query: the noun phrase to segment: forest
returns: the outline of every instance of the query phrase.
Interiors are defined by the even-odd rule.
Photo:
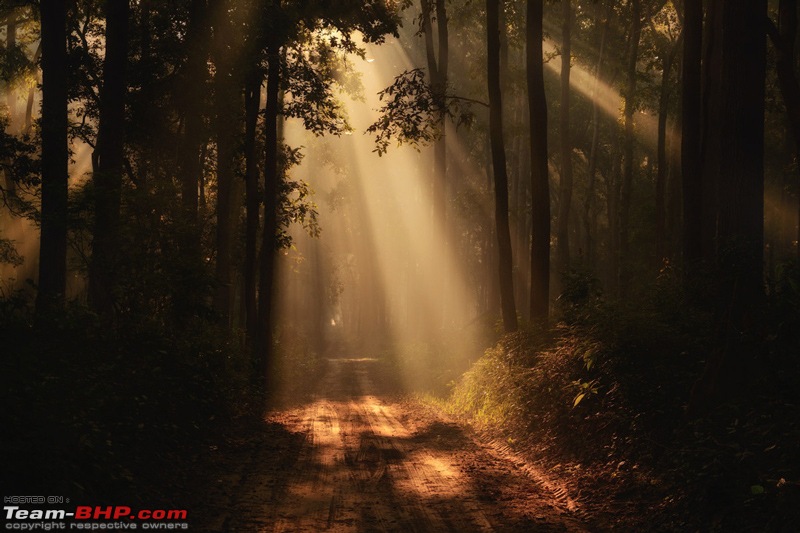
[[[193,529],[199,531],[795,531],[800,521],[800,64],[796,0],[0,0],[0,365],[4,509],[6,529]]]

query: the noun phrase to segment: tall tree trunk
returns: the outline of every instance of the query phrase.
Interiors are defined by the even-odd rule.
[[[524,134],[530,130],[528,114],[524,114],[522,121],[522,130],[516,138],[517,165],[516,172],[516,181],[517,185],[515,198],[516,230],[512,235],[514,239],[515,278],[515,302],[520,310],[521,315],[523,308],[527,314],[530,309],[529,297],[530,293],[529,277],[530,273],[530,222],[528,198],[529,194],[530,166],[529,137]],[[523,93],[518,95],[515,109],[520,110],[524,109],[527,103],[527,95]]]
[[[232,198],[237,131],[241,98],[238,89],[239,85],[234,68],[234,55],[230,14],[231,4],[230,0],[216,0],[214,8],[214,57],[216,70],[214,79],[215,95],[215,108],[214,119],[217,154],[216,255],[215,275],[217,285],[214,304],[224,323],[230,324],[232,299],[231,282],[231,253],[233,234],[233,205]]]
[[[715,226],[706,230],[715,236],[715,300],[718,324],[717,348],[709,357],[704,375],[695,386],[690,404],[691,411],[697,412],[706,402],[728,397],[744,381],[756,351],[752,345],[759,341],[758,311],[763,297],[764,136],[767,0],[736,1],[732,0],[713,0],[709,14],[709,23],[713,30],[708,34],[710,51],[705,64],[704,102],[706,122],[703,129],[702,146],[703,181],[716,186],[715,216],[703,217]]]
[[[63,303],[66,287],[67,217],[68,187],[68,115],[66,30],[67,8],[66,0],[55,0],[41,4],[42,74],[42,109],[41,126],[42,148],[41,165],[42,171],[41,233],[39,267],[39,285],[36,304],[37,316],[42,317],[51,309]]]
[[[180,112],[183,118],[183,131],[179,140],[178,159],[178,174],[181,190],[181,202],[180,223],[178,229],[179,281],[175,289],[175,314],[180,322],[195,315],[197,308],[202,305],[196,286],[201,275],[200,216],[202,198],[200,191],[203,175],[202,153],[205,141],[204,119],[208,53],[208,11],[207,0],[191,0],[185,42],[187,56],[181,79]]]
[[[446,236],[446,225],[447,215],[446,211],[447,203],[446,195],[447,187],[447,171],[446,164],[447,160],[446,147],[446,126],[445,122],[446,116],[446,93],[448,81],[449,57],[449,47],[448,24],[445,0],[436,0],[437,39],[438,53],[438,62],[436,70],[435,91],[439,99],[442,110],[438,118],[441,131],[441,136],[437,141],[434,148],[435,156],[435,171],[438,183],[435,196],[435,205],[440,218],[442,234]]]
[[[672,67],[676,53],[680,46],[681,36],[667,53],[662,53],[662,77],[660,91],[659,104],[657,148],[656,200],[655,242],[656,256],[656,267],[659,267],[667,255],[666,212],[667,164],[667,127],[669,107],[669,83]]]
[[[8,64],[12,64],[14,53],[16,46],[16,37],[17,31],[16,24],[16,20],[13,14],[8,14],[9,19],[6,25],[6,52]],[[19,129],[16,123],[16,98],[11,82],[6,82],[6,96],[9,120],[9,131],[14,132],[18,131]]]
[[[626,78],[624,116],[625,121],[624,132],[625,136],[623,152],[624,164],[620,195],[619,253],[620,257],[619,268],[619,283],[620,295],[624,297],[627,293],[630,275],[630,249],[629,234],[630,214],[634,167],[634,157],[636,140],[635,131],[634,115],[636,108],[636,86],[638,53],[642,22],[641,0],[631,0],[630,27],[628,48],[626,62]]]
[[[154,0],[140,0],[139,9],[139,31],[138,37],[140,49],[139,68],[141,72],[141,83],[140,98],[144,101],[152,102],[157,99],[156,75],[154,66],[156,61],[152,48],[152,12]],[[147,105],[140,116],[134,119],[142,129],[150,134],[143,140],[137,179],[137,189],[141,190],[145,198],[150,192],[150,176],[155,158],[154,154],[159,137],[163,134],[164,127],[161,123],[159,108],[155,105]],[[155,227],[159,224],[162,209],[152,209],[150,213],[151,224]]]
[[[26,135],[30,135],[33,125],[33,113],[34,101],[36,93],[36,85],[31,85],[28,92],[26,106],[24,126],[23,133]],[[32,60],[34,64],[38,62],[41,56],[42,45],[40,41],[37,47]],[[39,73],[37,70],[36,77],[37,83],[41,83],[41,78]]]
[[[595,192],[599,138],[599,109],[597,93],[597,89],[602,78],[602,69],[604,58],[606,38],[608,32],[610,7],[606,6],[600,39],[594,85],[592,91],[592,135],[590,151],[588,162],[588,181],[587,192],[583,207],[583,219],[585,231],[586,265],[594,265],[595,254],[594,219],[592,214]],[[597,16],[596,25],[601,21]]]
[[[571,62],[571,35],[572,17],[571,0],[562,0],[563,18],[561,56],[561,101],[559,114],[560,118],[560,145],[561,167],[559,190],[558,229],[557,230],[557,266],[558,276],[563,275],[568,271],[570,259],[569,238],[569,224],[572,196],[573,183],[572,156],[572,142],[570,134],[570,84]]]
[[[530,313],[532,323],[546,324],[549,317],[550,255],[550,226],[551,222],[547,148],[547,108],[544,84],[543,29],[543,0],[528,0],[526,16],[527,33],[526,38],[526,61],[528,100],[530,129],[530,157],[531,217],[531,282]]]
[[[518,326],[514,299],[512,271],[513,266],[508,211],[508,183],[502,121],[502,102],[500,84],[500,53],[499,0],[486,0],[487,16],[488,87],[490,110],[490,137],[495,190],[495,224],[497,229],[501,306],[505,332],[515,332]]]
[[[257,358],[266,389],[267,400],[271,399],[276,383],[276,378],[274,374],[272,313],[276,242],[279,180],[278,143],[279,123],[278,119],[281,76],[280,63],[280,45],[274,42],[269,45],[268,52],[267,92],[265,115],[264,221],[261,250],[258,303],[257,350]]]
[[[683,217],[682,247],[684,272],[687,280],[691,279],[691,275],[703,256],[701,235],[702,217],[701,143],[702,97],[701,65],[703,33],[703,2],[684,0],[683,5],[683,48],[681,98],[682,102],[681,121],[681,166]]]
[[[798,7],[798,0],[781,0],[779,4],[778,21],[777,27],[769,20],[768,25],[769,35],[777,52],[776,63],[776,69],[782,97],[786,109],[791,132],[795,145],[795,165],[800,173],[800,86],[795,69],[795,50],[797,37],[798,19],[797,11]],[[800,211],[798,211],[798,233],[795,237],[798,243],[795,252],[800,260]]]
[[[767,0],[754,0],[744,3],[727,0],[718,0],[724,7],[723,22],[724,26],[723,85],[718,88],[722,91],[718,109],[711,109],[720,113],[720,117],[712,117],[704,144],[715,145],[717,137],[721,138],[719,159],[715,160],[714,149],[706,150],[705,172],[717,174],[719,178],[719,214],[717,220],[717,260],[723,273],[734,279],[741,299],[742,308],[737,311],[744,313],[760,300],[763,289],[764,110],[766,66],[766,47],[765,28],[767,9]],[[712,129],[716,119],[721,127]]]
[[[262,80],[262,74],[258,69],[252,68],[245,87],[245,199],[246,208],[245,239],[244,292],[246,334],[249,347],[255,349],[258,324],[257,289],[257,243],[261,202],[258,196],[258,169],[256,147],[256,137],[259,111]]]
[[[100,113],[98,139],[93,159],[96,163],[93,174],[95,217],[92,246],[92,254],[89,270],[89,302],[99,314],[109,317],[113,312],[115,288],[118,282],[117,273],[119,254],[121,191],[124,156],[125,102],[127,90],[126,76],[128,49],[128,28],[129,6],[128,0],[106,0],[105,7],[106,16],[105,53],[103,72],[103,84],[100,94]]]
[[[446,248],[448,239],[447,218],[447,161],[446,138],[446,93],[448,80],[449,52],[448,24],[445,0],[435,0],[435,4],[428,0],[421,0],[422,14],[422,27],[425,39],[426,57],[433,95],[439,109],[441,110],[436,119],[440,135],[434,143],[434,157],[432,186],[433,222],[442,236]],[[441,292],[436,299],[438,307],[435,322],[437,328],[443,324],[447,285],[446,272],[439,265],[432,265],[438,280],[437,286]],[[437,33],[436,46],[434,44],[432,18],[434,5]],[[448,250],[441,251],[446,255]]]
[[[435,197],[435,209],[439,214],[439,226],[442,237],[442,254],[446,257],[450,255],[450,247],[451,243],[447,211],[448,180],[447,167],[447,147],[446,95],[448,82],[449,56],[449,43],[448,22],[446,8],[446,0],[436,0],[438,58],[437,81],[439,97],[442,101],[442,111],[439,117],[439,126],[441,134],[434,147],[435,171],[437,182]],[[448,290],[452,283],[449,277],[449,272],[439,267],[440,287],[439,322],[436,326],[441,327],[446,323],[447,315]]]
[[[681,254],[681,243],[682,233],[681,228],[682,214],[682,180],[680,164],[681,157],[680,152],[680,139],[674,135],[668,137],[668,154],[669,160],[667,182],[666,217],[667,252],[672,265],[678,264]],[[682,128],[680,114],[675,119],[675,130],[679,132]],[[680,79],[676,82],[681,85]]]
[[[184,128],[178,158],[181,188],[182,210],[182,255],[188,266],[193,265],[199,260],[199,236],[198,221],[199,199],[199,186],[202,170],[200,152],[203,141],[203,103],[208,53],[207,38],[207,9],[206,0],[191,0],[189,18],[185,44],[188,55],[182,79],[181,110],[184,120]]]
[[[611,142],[611,167],[606,181],[607,215],[609,231],[608,238],[609,255],[606,276],[606,282],[612,294],[619,295],[620,291],[619,283],[620,257],[620,210],[621,184],[622,180],[621,173],[622,162],[620,153],[621,149],[620,144],[622,140],[619,130],[615,127]]]

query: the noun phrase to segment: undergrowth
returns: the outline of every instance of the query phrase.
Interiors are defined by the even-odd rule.
[[[702,372],[705,360],[712,347],[713,317],[706,311],[685,301],[668,272],[643,299],[629,303],[609,302],[591,290],[573,292],[581,297],[560,302],[562,320],[548,332],[525,331],[504,336],[463,375],[442,407],[481,430],[514,444],[561,475],[569,478],[588,507],[595,506],[596,527],[630,527],[669,531],[688,529],[719,531],[749,529],[780,531],[800,519],[800,461],[795,454],[800,428],[795,391],[800,383],[797,354],[797,283],[785,280],[764,311],[765,334],[755,357],[760,365],[736,396],[725,399],[700,418],[691,420],[685,413],[692,386]]]
[[[199,474],[197,463],[220,438],[247,420],[259,420],[263,412],[262,393],[251,385],[251,359],[239,338],[214,321],[198,316],[177,326],[153,316],[128,316],[114,324],[105,323],[83,305],[72,304],[40,323],[35,323],[30,300],[21,295],[0,300],[0,336],[4,344],[0,364],[4,405],[1,417],[2,428],[14,428],[4,434],[2,454],[9,459],[4,470],[4,484],[19,494],[61,494],[76,501],[120,503],[165,504],[192,490],[192,479]],[[315,360],[297,337],[284,332],[277,347],[285,380],[300,388],[314,377]]]

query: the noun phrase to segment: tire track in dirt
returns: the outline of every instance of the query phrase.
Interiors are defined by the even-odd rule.
[[[393,531],[403,532],[574,531],[585,530],[569,513],[560,499],[513,463],[476,444],[455,425],[409,413],[407,406],[385,402],[372,375],[379,362],[369,359],[335,359],[328,362],[326,375],[320,382],[316,400],[303,407],[273,415],[270,421],[282,424],[289,433],[305,435],[294,462],[265,473],[252,464],[255,473],[244,477],[225,525],[225,531],[302,532],[325,531],[344,532]],[[283,477],[283,483],[277,484],[271,477]],[[280,492],[264,490],[280,486]]]

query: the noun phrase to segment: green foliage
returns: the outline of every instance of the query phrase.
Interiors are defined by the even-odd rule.
[[[567,322],[575,322],[590,313],[601,300],[602,294],[600,283],[590,271],[573,268],[562,274],[562,291],[557,300],[559,308]]]
[[[656,413],[669,405],[670,413],[678,417],[682,407],[674,398],[687,398],[697,363],[688,355],[702,353],[708,334],[709,317],[691,309],[669,286],[671,280],[664,280],[664,287],[654,287],[648,299],[624,305],[602,301],[592,276],[574,272],[565,285],[564,296],[560,301],[566,322],[549,331],[504,337],[498,345],[488,351],[457,384],[449,401],[450,409],[456,414],[522,440],[536,434],[538,439],[552,440],[567,451],[586,454],[584,448],[593,439],[591,455],[598,453],[602,446],[617,447],[615,434],[631,431],[629,417],[635,412],[648,414],[637,419],[637,431],[656,423]]]
[[[277,249],[289,249],[292,245],[292,238],[288,231],[292,224],[299,224],[311,237],[318,237],[321,230],[318,220],[318,212],[316,204],[312,200],[314,193],[309,184],[302,180],[294,180],[290,178],[290,169],[300,164],[303,159],[303,155],[300,148],[293,148],[283,144],[279,153],[280,157],[279,163],[283,177],[279,184],[278,193],[278,234],[276,240]]]
[[[494,348],[487,350],[483,357],[477,361],[455,386],[448,406],[455,414],[465,415],[478,424],[498,428],[520,427],[521,420],[528,397],[526,390],[532,378],[530,369],[510,359],[501,342]]]
[[[573,408],[578,406],[584,399],[598,394],[598,381],[596,380],[586,381],[576,380],[572,382],[578,392],[573,400]]]
[[[341,103],[335,96],[335,88],[349,89],[357,94],[361,86],[353,80],[347,80],[342,73],[348,71],[347,58],[330,45],[330,41],[310,33],[304,42],[292,47],[288,47],[284,56],[284,70],[288,75],[285,82],[287,98],[284,105],[283,114],[288,117],[294,117],[302,120],[305,128],[316,135],[331,134],[339,135],[352,131]],[[344,80],[345,84],[338,84],[339,80]]]
[[[468,371],[455,387],[445,406],[457,415],[553,463],[571,465],[584,473],[577,482],[585,494],[651,494],[655,502],[669,494],[670,502],[663,512],[697,520],[705,530],[709,507],[727,515],[720,523],[722,529],[736,529],[740,523],[753,524],[754,529],[782,530],[797,501],[786,490],[787,472],[798,472],[794,451],[800,428],[796,406],[798,337],[786,324],[797,316],[795,271],[787,263],[769,301],[772,320],[764,323],[769,332],[754,348],[759,353],[742,388],[703,418],[687,422],[684,409],[712,344],[713,316],[689,303],[671,266],[666,264],[645,298],[621,303],[596,300],[581,304],[583,312],[571,315],[573,322],[556,326],[549,337],[523,336],[505,337]]]
[[[39,184],[39,175],[38,138],[30,135],[15,136],[8,133],[9,118],[6,112],[0,115],[0,168],[5,178],[5,184],[0,186],[1,202],[13,212],[20,213],[28,212],[26,207],[22,205],[22,200],[16,192],[16,187],[30,188]]]
[[[26,53],[24,46],[18,44],[11,49],[5,48],[0,55],[0,78],[4,83],[9,84],[20,78],[31,77],[35,71],[35,66]]]
[[[386,102],[380,111],[381,115],[380,119],[368,127],[367,132],[376,135],[376,153],[385,154],[392,139],[396,139],[399,144],[405,143],[415,147],[422,145],[429,144],[441,136],[438,118],[444,111],[443,103],[436,99],[430,86],[425,80],[425,72],[419,68],[396,75],[393,84],[379,92],[380,99]]]
[[[469,104],[478,103],[449,93],[438,91],[425,80],[425,70],[417,68],[411,70],[407,70],[395,77],[393,83],[379,93],[380,100],[386,102],[380,110],[381,117],[367,128],[367,132],[376,135],[376,147],[374,151],[381,155],[387,152],[390,142],[394,139],[400,144],[407,144],[417,148],[432,143],[443,135],[441,118],[448,117],[456,120],[458,125],[470,125],[473,119]]]
[[[14,241],[0,237],[0,264],[9,264],[13,266],[18,266],[24,263],[24,258],[19,254],[14,245]]]
[[[38,15],[36,7],[31,2],[16,0],[5,0],[0,7],[0,24],[5,25],[7,33],[13,21],[15,42],[14,46],[9,46],[7,36],[0,57],[0,80],[8,87],[30,86],[35,84],[36,62],[36,55],[28,52],[39,39],[38,27],[34,22]]]

